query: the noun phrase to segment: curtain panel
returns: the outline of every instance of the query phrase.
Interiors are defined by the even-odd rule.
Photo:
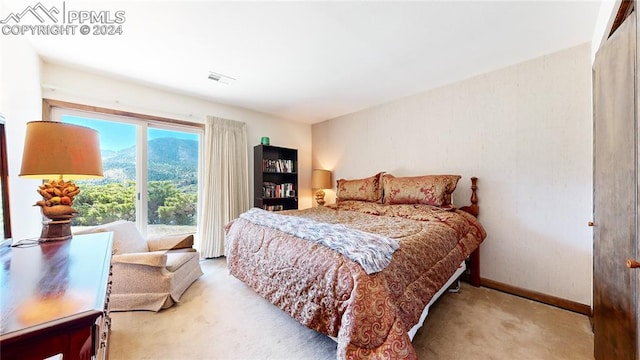
[[[226,224],[250,208],[248,170],[248,159],[246,123],[208,116],[205,126],[204,158],[203,174],[202,209],[199,216],[199,248],[202,258],[212,258],[224,255],[224,228]]]

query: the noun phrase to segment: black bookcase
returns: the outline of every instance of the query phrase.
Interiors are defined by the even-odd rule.
[[[298,178],[297,149],[286,148],[266,145],[258,145],[254,147],[254,207],[275,211],[282,210],[298,209]]]

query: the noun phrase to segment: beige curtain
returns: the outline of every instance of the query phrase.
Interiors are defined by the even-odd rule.
[[[198,223],[199,233],[199,248],[202,258],[218,257],[224,255],[224,226],[231,220],[236,218],[250,207],[249,192],[247,139],[245,123],[208,116],[205,127],[204,158],[204,180],[202,196],[202,209]]]

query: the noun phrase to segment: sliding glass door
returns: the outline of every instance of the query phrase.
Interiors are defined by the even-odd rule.
[[[199,128],[84,111],[54,108],[52,119],[93,128],[99,133],[104,175],[103,179],[76,181],[81,188],[81,194],[76,197],[73,206],[78,212],[72,223],[76,227],[87,227],[122,219],[136,222],[142,233],[149,237],[167,234],[195,233],[197,225],[198,193],[198,170],[201,132]]]
[[[167,128],[155,128],[149,127],[147,133],[147,182],[147,231],[150,236],[154,236],[173,233],[188,233],[195,232],[197,223],[198,173],[200,135],[196,133]]]

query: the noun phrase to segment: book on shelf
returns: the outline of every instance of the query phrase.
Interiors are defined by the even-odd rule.
[[[290,183],[276,184],[272,182],[263,182],[263,198],[279,198],[294,197],[295,193],[294,184]]]
[[[286,173],[294,173],[294,164],[293,160],[287,159],[263,159],[263,172]]]
[[[284,206],[282,205],[264,205],[263,208],[264,210],[273,211],[280,211],[284,210]]]
[[[263,185],[263,197],[266,198],[271,198],[275,197],[276,185],[275,183],[271,182],[264,182]]]

